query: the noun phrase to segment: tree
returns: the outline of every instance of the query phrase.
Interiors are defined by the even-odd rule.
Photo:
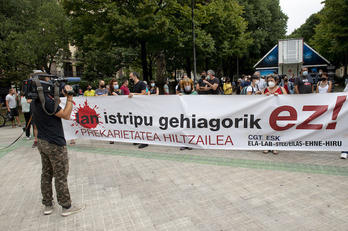
[[[244,11],[243,16],[248,23],[248,27],[247,32],[250,32],[253,42],[244,57],[240,62],[243,71],[247,73],[253,71],[252,66],[275,45],[276,45],[279,39],[285,38],[286,32],[286,26],[288,17],[282,11],[279,4],[279,0],[265,0],[261,1],[257,0],[239,0],[239,3],[244,7]]]
[[[318,16],[321,22],[315,27],[315,35],[311,41],[314,45],[314,48],[325,56],[330,57],[333,61],[334,59],[336,64],[345,64],[345,69],[344,73],[346,78],[347,66],[348,38],[348,18],[346,17],[346,13],[348,10],[348,4],[346,0],[327,0],[323,2],[326,4]]]
[[[61,6],[54,0],[41,1],[37,0],[7,0],[5,4],[3,0],[0,1],[0,16],[2,28],[0,34],[1,41],[0,50],[2,63],[6,72],[22,76],[29,73],[33,69],[42,69],[50,74],[51,64],[59,59],[62,59],[68,50],[69,40],[69,22]]]
[[[247,48],[251,45],[253,40],[250,37],[250,32],[246,33],[247,23],[242,16],[242,7],[238,5],[237,1],[217,0],[208,5],[208,10],[211,20],[206,24],[203,27],[212,38],[214,42],[214,52],[210,55],[205,55],[217,63],[214,68],[219,73],[226,75],[229,71],[229,65],[231,57],[236,56],[242,57],[247,52]]]
[[[191,0],[178,0],[144,1],[136,0],[111,2],[106,0],[101,0],[92,4],[81,0],[70,1],[64,0],[63,5],[73,22],[75,43],[86,55],[91,51],[98,50],[106,54],[111,50],[123,49],[129,51],[121,54],[139,54],[135,56],[130,55],[122,65],[135,65],[139,63],[142,68],[144,81],[153,78],[153,67],[161,67],[161,73],[164,66],[155,63],[161,61],[172,71],[184,67],[189,75],[191,70],[193,57],[192,36],[192,17]],[[241,16],[242,10],[235,1],[221,0],[209,2],[201,0],[195,0],[195,26],[196,48],[199,60],[204,61],[207,57],[212,59],[211,65],[215,65],[215,59],[220,63],[222,58],[216,59],[219,56],[227,57],[235,53],[243,53],[250,41],[245,33],[246,23]]]
[[[75,36],[76,44],[85,52],[96,49],[100,49],[106,52],[111,49],[108,47],[130,49],[133,51],[139,51],[139,56],[141,61],[141,65],[143,69],[143,76],[145,80],[149,80],[148,54],[151,54],[151,47],[159,47],[164,40],[169,24],[168,20],[165,16],[167,7],[173,1],[142,1],[138,0],[122,1],[110,1],[102,0],[91,4],[88,2],[78,0],[74,1],[63,1],[63,5],[72,19],[75,26]]]

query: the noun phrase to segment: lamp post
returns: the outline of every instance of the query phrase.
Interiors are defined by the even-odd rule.
[[[196,58],[195,43],[195,32],[194,17],[194,0],[191,1],[192,5],[192,27],[193,43],[193,57],[194,71],[194,75],[193,80],[195,80],[196,76]]]

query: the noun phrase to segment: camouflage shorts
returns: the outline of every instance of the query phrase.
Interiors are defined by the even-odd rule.
[[[40,153],[42,162],[41,186],[41,190],[43,198],[42,203],[45,205],[51,205],[53,199],[52,182],[52,178],[55,177],[55,185],[57,197],[58,204],[64,207],[70,206],[71,202],[70,195],[68,187],[67,179],[69,170],[69,160],[66,146],[59,146],[42,139],[38,139],[38,149]]]

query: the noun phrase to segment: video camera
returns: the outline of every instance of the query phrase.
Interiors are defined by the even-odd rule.
[[[39,80],[43,89],[43,93],[45,94],[54,95],[54,89],[59,86],[59,92],[60,96],[64,95],[60,92],[63,90],[67,82],[80,82],[82,78],[76,77],[72,77],[64,78],[58,77],[54,75],[38,74],[39,75],[34,75],[33,78],[28,79],[23,81],[23,92],[27,99],[37,99],[38,97],[38,91],[34,78],[43,77],[50,77],[50,80],[48,81]],[[64,92],[69,95],[74,95],[78,94],[79,90],[79,84],[75,84],[70,86],[74,89],[72,91]]]

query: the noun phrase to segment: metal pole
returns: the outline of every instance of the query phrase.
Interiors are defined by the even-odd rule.
[[[190,1],[192,2],[192,26],[193,42],[193,55],[194,71],[194,76],[193,80],[197,79],[196,78],[196,58],[195,43],[195,32],[194,17],[194,0]]]
[[[239,58],[237,55],[237,81],[239,77]]]

